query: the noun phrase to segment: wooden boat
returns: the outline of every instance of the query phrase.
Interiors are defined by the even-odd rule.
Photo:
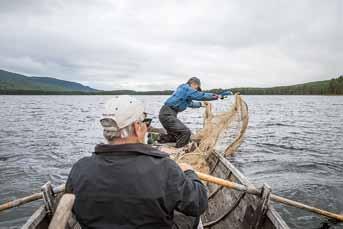
[[[230,228],[241,229],[250,229],[254,228],[267,229],[285,229],[289,228],[276,210],[271,205],[268,200],[268,189],[263,190],[260,197],[242,192],[224,188],[213,184],[207,184],[209,191],[209,208],[202,216],[202,224],[203,228],[211,228],[226,229]],[[44,204],[30,217],[22,229],[47,229],[51,219],[58,203],[60,195],[55,195],[51,187],[48,183],[43,189]],[[208,164],[210,169],[210,173],[214,176],[232,181],[249,186],[253,186],[244,175],[232,164],[219,153],[213,153],[208,159]],[[71,215],[66,228],[80,228]]]

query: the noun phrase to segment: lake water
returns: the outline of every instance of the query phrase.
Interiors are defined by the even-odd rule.
[[[343,213],[343,97],[325,96],[244,96],[250,110],[250,121],[245,140],[236,155],[229,159],[235,165],[254,183],[259,186],[263,183],[269,184],[275,193],[338,213]],[[57,185],[65,182],[72,164],[82,157],[90,154],[96,144],[102,141],[102,133],[97,121],[103,105],[110,96],[0,96],[0,203],[39,191],[40,187],[48,180]],[[316,215],[297,209],[275,205],[291,228],[343,228],[343,224],[336,224]],[[0,228],[19,228],[41,203],[40,201],[0,213]],[[147,109],[155,118],[153,125],[159,126],[156,117],[165,96],[139,96],[147,105]],[[180,116],[193,130],[201,127],[203,110],[189,109]],[[214,102],[217,109],[223,109],[228,106],[231,100]]]

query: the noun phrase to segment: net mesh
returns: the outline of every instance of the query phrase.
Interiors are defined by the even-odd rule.
[[[215,151],[221,153],[225,156],[233,155],[237,150],[241,144],[248,125],[249,118],[247,105],[240,95],[237,93],[234,101],[228,109],[227,111],[214,113],[211,103],[207,103],[204,116],[204,123],[203,128],[198,131],[192,138],[193,141],[198,143],[189,149],[181,151],[173,156],[177,162],[184,162],[190,164],[198,171],[208,173],[208,169],[206,159],[212,153]]]

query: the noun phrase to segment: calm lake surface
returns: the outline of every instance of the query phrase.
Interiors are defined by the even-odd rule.
[[[274,192],[285,197],[297,200],[338,213],[343,213],[343,97],[325,96],[244,96],[250,110],[250,121],[245,140],[237,154],[229,160],[234,164],[254,183],[259,186],[263,183],[269,184]],[[57,185],[65,182],[72,164],[82,157],[90,154],[96,144],[103,141],[101,129],[97,121],[104,102],[112,96],[0,96],[0,203],[39,191],[41,186],[48,180]],[[301,210],[275,205],[291,228],[343,228],[343,224],[335,224],[323,218]],[[42,202],[38,201],[0,214],[0,228],[19,228]],[[194,131],[201,127],[203,110],[189,109],[180,116]],[[164,96],[138,96],[146,103],[148,112],[156,118],[160,107],[165,98]],[[217,110],[224,109],[230,104],[231,100],[214,102]],[[159,126],[158,119],[154,120],[153,126]]]

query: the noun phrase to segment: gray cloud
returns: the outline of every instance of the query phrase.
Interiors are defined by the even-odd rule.
[[[110,1],[102,0],[54,1],[12,0],[0,2],[0,68],[31,75],[50,76],[80,82],[101,89],[128,89],[149,90],[172,89],[190,76],[196,75],[203,79],[204,88],[247,86],[267,86],[291,84],[315,80],[327,79],[342,74],[343,46],[343,2],[339,0],[321,1],[317,0],[285,1],[238,1]]]

